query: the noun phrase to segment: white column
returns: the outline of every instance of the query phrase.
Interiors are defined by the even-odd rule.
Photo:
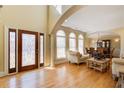
[[[55,44],[53,43],[55,43],[54,39],[54,35],[52,34],[50,35],[51,43],[51,67],[55,66],[55,59],[54,61],[55,57],[55,52],[54,54],[55,50]]]
[[[69,33],[67,31],[66,36],[66,58],[68,58],[69,48]]]
[[[78,34],[76,34],[76,51],[78,51]]]

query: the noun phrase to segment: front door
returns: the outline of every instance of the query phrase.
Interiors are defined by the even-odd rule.
[[[18,68],[19,72],[22,71],[29,70],[33,69],[38,68],[38,33],[36,32],[22,30],[18,30]]]

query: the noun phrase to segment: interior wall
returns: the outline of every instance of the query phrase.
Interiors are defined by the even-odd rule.
[[[4,5],[2,9],[1,7],[0,13],[1,17],[0,18],[2,26],[1,24],[0,26],[0,71],[3,71],[4,66],[4,62],[3,59],[4,55],[3,51],[4,49],[3,44],[4,46],[3,41],[5,40],[1,39],[2,38],[3,38],[4,29],[2,29],[4,25],[5,26],[6,26],[10,28],[21,29],[32,31],[41,32],[41,33],[45,33],[45,46],[49,46],[47,42],[46,43],[47,38],[49,41],[48,37],[47,24],[47,6],[42,6],[44,5],[40,6],[30,5],[29,6],[21,5],[15,6],[5,5],[5,7]],[[48,57],[49,51],[48,47],[45,47],[45,65],[46,63],[48,64],[47,58],[48,59],[49,59]]]
[[[47,20],[46,22],[47,13],[46,8],[48,7],[44,6],[40,6],[30,5],[29,6],[25,5],[21,5],[13,6],[8,5],[6,6],[5,4],[1,10],[1,16],[3,24],[8,25],[6,26],[14,27],[22,29],[26,29],[34,31],[42,32],[46,32],[46,24]]]
[[[89,38],[85,35],[85,48],[89,48],[90,47],[91,39]]]
[[[56,23],[60,17],[61,16],[57,10],[56,10],[55,6],[49,6],[49,16],[50,14],[49,19],[49,33],[51,31]]]
[[[3,30],[3,26],[0,22],[0,72],[4,70],[4,52],[3,47],[4,49],[4,45],[3,42],[4,44],[3,40],[4,36],[3,38],[4,35]]]

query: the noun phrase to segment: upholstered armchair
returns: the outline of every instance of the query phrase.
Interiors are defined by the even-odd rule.
[[[124,59],[120,58],[113,58],[112,61],[112,71],[113,79],[115,79],[119,77],[119,72],[124,72]]]
[[[74,63],[79,64],[83,62],[85,62],[87,61],[85,60],[89,58],[89,55],[82,55],[78,52],[74,51],[69,51],[68,60],[70,63]]]

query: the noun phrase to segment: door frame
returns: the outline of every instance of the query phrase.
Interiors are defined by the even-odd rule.
[[[17,53],[16,48],[17,50],[17,34],[16,29],[9,28],[8,30],[8,73],[12,73],[17,71],[16,70],[17,66],[16,68],[17,62],[16,64],[17,59],[16,55]],[[9,68],[10,66],[10,32],[15,32],[15,68],[11,69]]]
[[[38,68],[38,32],[25,30],[18,29],[18,72],[29,70],[33,69]],[[24,33],[36,35],[35,44],[35,49],[36,47],[35,52],[36,53],[35,56],[36,56],[35,59],[35,65],[26,66],[22,67],[22,33]]]

